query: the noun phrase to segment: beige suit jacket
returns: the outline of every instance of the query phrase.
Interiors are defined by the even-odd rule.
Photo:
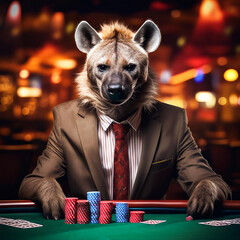
[[[213,172],[207,161],[203,157],[195,142],[187,125],[187,120],[185,110],[180,108],[165,104],[160,102],[156,102],[155,107],[151,112],[143,112],[141,125],[142,133],[142,151],[140,163],[135,182],[129,199],[162,199],[166,192],[169,184],[172,177],[176,177],[185,192],[190,195],[198,182],[203,179],[211,179],[221,187],[226,196],[230,195],[230,189],[220,176]],[[58,180],[65,179],[67,183],[68,195],[75,196],[81,198],[86,198],[87,191],[100,190],[102,199],[109,199],[108,192],[106,188],[105,179],[99,154],[97,130],[98,124],[97,116],[95,111],[79,107],[78,99],[62,104],[54,108],[53,112],[54,116],[54,125],[46,148],[43,153],[39,158],[38,163],[32,174],[25,177],[20,188],[19,194],[20,198],[33,198],[34,192],[34,184],[45,177],[53,177]]]

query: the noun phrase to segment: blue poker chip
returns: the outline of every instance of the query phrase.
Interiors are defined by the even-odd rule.
[[[99,214],[91,214],[90,218],[90,222],[93,223],[99,223]]]
[[[100,208],[100,203],[101,199],[100,192],[98,191],[89,191],[91,192],[87,192],[87,200],[89,201],[90,209],[90,222],[93,223],[97,223],[99,222]]]
[[[93,213],[99,213],[100,209],[100,206],[96,205],[94,206],[90,206],[90,212]]]
[[[90,203],[94,203],[102,201],[101,200],[101,196],[99,191],[89,191],[91,192],[87,192],[87,199]]]
[[[116,210],[115,208],[116,214],[116,222],[120,222],[118,223],[123,222],[121,223],[125,222],[128,222],[129,218],[129,210],[128,203],[124,203],[120,202],[122,203],[116,203]]]

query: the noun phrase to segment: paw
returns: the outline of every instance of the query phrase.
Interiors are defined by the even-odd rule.
[[[191,216],[195,219],[204,218],[210,218],[213,214],[216,202],[218,201],[218,189],[217,187],[212,181],[208,180],[202,180],[196,187],[193,192],[188,202],[187,215]]]
[[[40,188],[39,186],[38,195],[39,199],[42,204],[43,214],[46,219],[53,219],[57,220],[63,217],[64,217],[65,196],[59,184],[55,179],[51,178],[47,178],[42,181]]]

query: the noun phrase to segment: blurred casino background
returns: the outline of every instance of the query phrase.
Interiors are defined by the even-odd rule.
[[[240,199],[240,49],[240,0],[232,0],[117,0],[113,1],[109,0],[33,0],[11,1],[1,0],[0,5],[0,199],[16,199],[19,185],[23,177],[34,168],[37,158],[45,147],[52,124],[52,108],[56,105],[76,97],[74,78],[83,67],[85,55],[77,50],[74,41],[74,31],[78,23],[82,20],[86,20],[98,30],[100,24],[116,20],[126,23],[132,30],[137,30],[146,19],[152,19],[160,28],[162,35],[162,41],[158,50],[149,55],[151,66],[156,72],[159,83],[159,99],[164,102],[186,108],[189,120],[189,125],[195,138],[203,153],[215,171],[223,176],[233,190],[233,199]],[[166,198],[186,198],[174,180]]]

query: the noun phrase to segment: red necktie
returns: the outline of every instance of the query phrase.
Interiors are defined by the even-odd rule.
[[[125,124],[117,124],[113,123],[112,126],[115,136],[116,141],[115,141],[114,162],[114,182],[113,199],[120,200],[127,200],[128,198],[129,176],[129,164],[128,155],[127,140],[126,136],[129,129],[129,125]]]

